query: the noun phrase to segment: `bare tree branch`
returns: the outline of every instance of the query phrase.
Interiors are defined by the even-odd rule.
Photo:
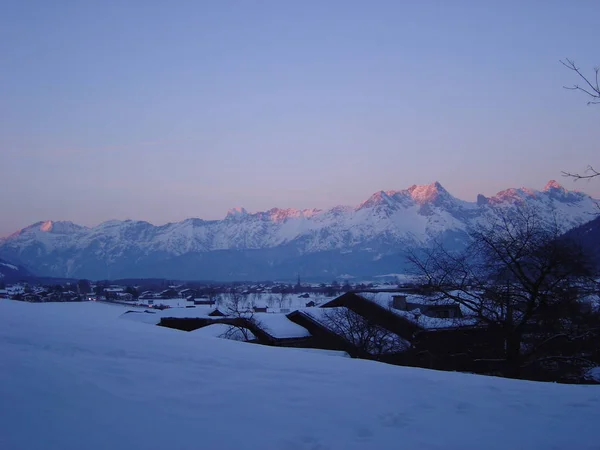
[[[582,87],[576,84],[572,86],[563,86],[565,89],[581,91],[593,99],[588,102],[588,105],[593,104],[600,104],[600,85],[599,81],[600,67],[595,67],[595,78],[593,81],[584,76],[573,60],[566,58],[560,61],[561,64],[570,70],[574,71],[585,83],[585,87]],[[575,180],[596,178],[595,177],[600,176],[600,173],[591,166],[589,166],[583,174],[580,173],[562,172],[563,176],[569,177]]]
[[[591,166],[588,166],[586,170],[583,175],[578,173],[574,173],[568,172],[563,171],[562,174],[563,176],[572,178],[576,180],[585,179],[589,179],[594,178],[598,176],[600,176],[600,173]]]
[[[600,67],[594,67],[595,76],[593,81],[589,79],[581,73],[581,71],[572,59],[565,58],[564,62],[560,59],[560,63],[568,69],[576,73],[585,83],[585,87],[582,87],[577,84],[570,86],[562,86],[566,89],[576,91],[580,91],[592,98],[588,103],[588,105],[593,105],[600,104],[600,85],[599,81]],[[562,172],[563,176],[571,178],[575,180],[587,180],[600,176],[600,173],[591,166],[588,166],[586,170],[583,174],[579,173]]]
[[[574,61],[567,58],[566,57],[565,61],[561,60],[560,61],[562,65],[575,72],[584,82],[586,87],[582,87],[577,84],[570,86],[562,86],[566,89],[571,90],[578,90],[583,92],[589,96],[593,99],[588,102],[588,104],[600,104],[600,92],[599,77],[600,67],[597,67],[594,69],[595,73],[595,84],[582,74],[580,70],[576,65]]]

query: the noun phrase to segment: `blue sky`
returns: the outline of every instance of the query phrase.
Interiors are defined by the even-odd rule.
[[[0,18],[0,147],[2,166],[0,181],[0,236],[39,220],[70,220],[90,226],[111,219],[143,219],[159,224],[191,217],[222,218],[230,207],[243,206],[252,211],[281,207],[307,208],[359,203],[374,192],[440,181],[454,196],[473,201],[478,193],[489,195],[508,187],[542,188],[549,178],[600,197],[600,181],[574,183],[561,177],[561,170],[582,171],[589,163],[599,165],[600,106],[587,106],[585,96],[561,88],[576,81],[573,74],[559,64],[559,58],[572,57],[588,74],[600,63],[597,1],[295,1],[3,1]]]

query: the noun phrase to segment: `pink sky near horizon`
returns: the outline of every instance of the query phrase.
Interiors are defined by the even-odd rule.
[[[509,0],[499,3],[427,0],[417,2],[340,0],[295,2],[264,0],[257,4],[227,0],[216,2],[161,2],[157,0],[100,3],[32,0],[7,4],[0,16],[0,54],[4,63],[0,74],[0,237],[43,220],[67,220],[90,226],[112,219],[137,219],[159,224],[191,218],[220,219],[234,206],[253,212],[274,208],[328,208],[338,205],[357,205],[379,190],[397,190],[438,181],[455,197],[468,201],[512,187],[540,189],[553,178],[570,190],[578,189],[600,199],[600,179],[574,182],[561,176],[562,171],[583,172],[588,164],[599,166],[600,105],[588,106],[583,94],[563,89],[579,81],[558,60],[572,58],[590,76],[598,61],[597,33],[600,4],[595,0],[579,0],[577,9],[567,2]]]

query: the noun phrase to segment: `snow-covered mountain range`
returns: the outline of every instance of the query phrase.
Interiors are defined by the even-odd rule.
[[[328,210],[273,209],[252,214],[241,208],[232,209],[223,220],[208,221],[195,218],[159,226],[142,221],[110,221],[91,228],[67,222],[44,221],[36,223],[0,240],[0,257],[24,266],[39,275],[96,279],[134,277],[164,277],[182,279],[242,280],[305,277],[330,279],[343,274],[366,276],[402,271],[405,262],[402,250],[408,245],[426,246],[435,236],[457,246],[466,243],[466,230],[495,209],[523,202],[552,217],[556,217],[566,231],[593,219],[597,210],[595,201],[584,193],[567,190],[552,180],[540,191],[523,188],[504,190],[492,197],[477,196],[477,202],[468,202],[455,198],[437,182],[427,185],[414,185],[405,190],[377,192],[356,207],[338,206]]]

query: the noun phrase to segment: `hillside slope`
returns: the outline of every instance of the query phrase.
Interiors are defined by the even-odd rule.
[[[582,449],[597,446],[597,424],[600,419],[600,386],[566,386],[406,368],[378,363],[202,337],[190,333],[118,319],[124,310],[118,306],[93,303],[63,304],[28,304],[0,299],[0,403],[0,448],[15,450],[86,450],[243,449],[371,449],[500,449]]]
[[[600,268],[600,216],[593,220],[573,229],[566,233],[565,237],[572,239],[581,244],[583,248],[587,251]]]

